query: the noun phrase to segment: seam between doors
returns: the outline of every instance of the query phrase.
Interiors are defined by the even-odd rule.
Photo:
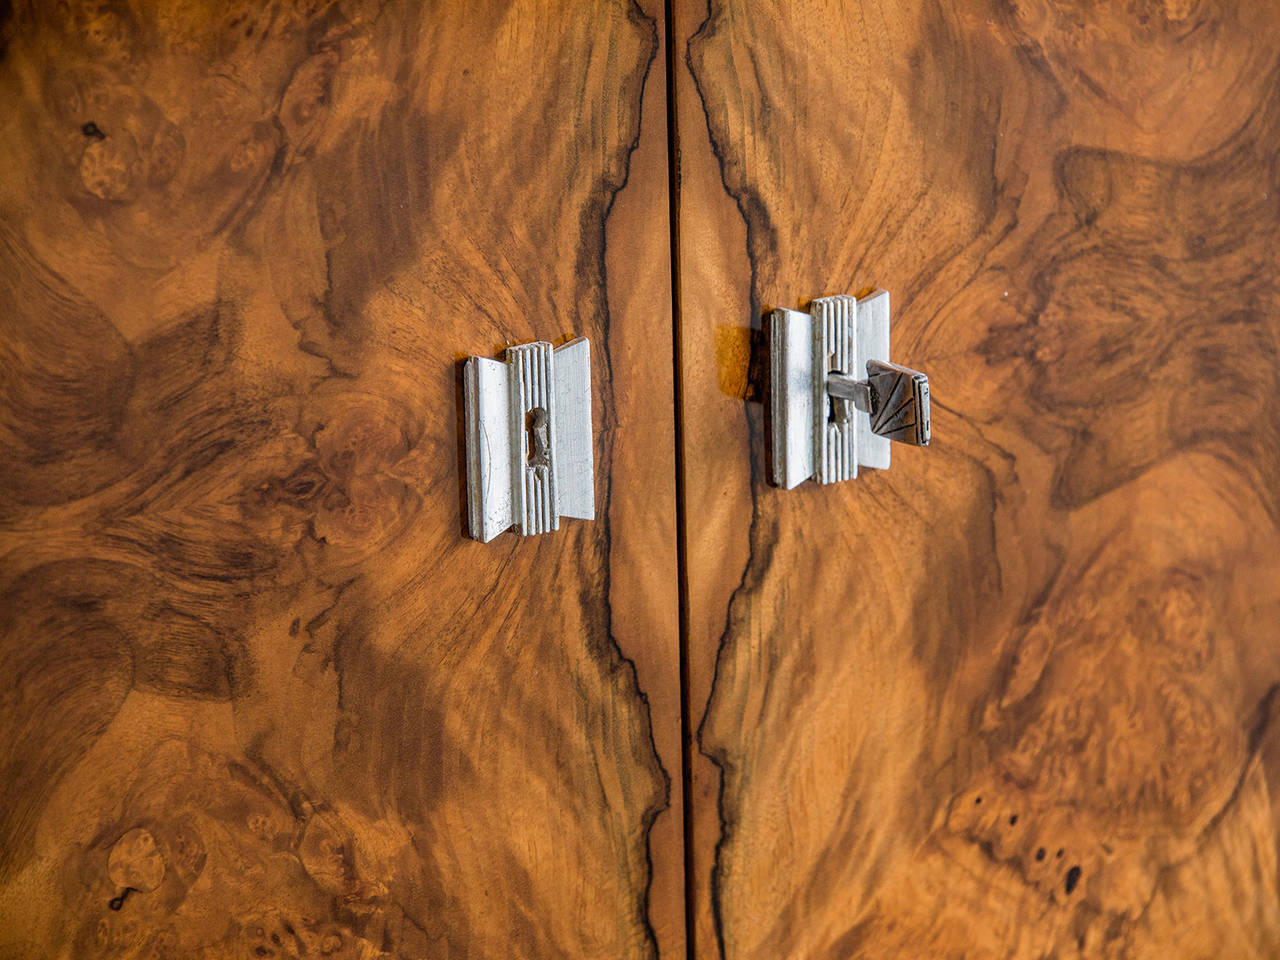
[[[685,500],[683,366],[681,335],[680,206],[680,151],[678,121],[676,36],[673,0],[664,0],[666,71],[666,105],[671,293],[675,466],[679,676],[681,716],[681,796],[686,957],[693,960],[696,953],[696,912],[695,908],[692,783],[692,751],[693,721],[691,713],[689,659],[689,618],[687,524]]]

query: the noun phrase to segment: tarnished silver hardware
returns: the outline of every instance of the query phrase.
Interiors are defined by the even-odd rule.
[[[867,364],[870,399],[869,412],[872,432],[876,435],[916,446],[928,446],[930,439],[930,408],[928,379],[925,374],[893,363],[870,360]]]
[[[589,342],[580,337],[557,348],[544,341],[507,348],[503,362],[473,355],[464,364],[464,380],[469,528],[472,537],[486,543],[509,528],[524,536],[558,530],[560,517],[594,519],[593,458]]]
[[[829,374],[826,385],[827,395],[835,400],[851,401],[853,408],[868,413],[872,434],[917,446],[928,446],[930,434],[928,377],[924,374],[896,364],[872,360],[867,363],[868,379],[858,380],[840,373]],[[840,415],[851,417],[851,411]]]
[[[890,466],[891,440],[927,447],[930,435],[929,390],[926,375],[889,361],[889,294],[878,290],[861,300],[845,295],[814,299],[808,312],[776,308],[769,318],[773,476],[776,485],[789,489],[810,478],[824,484],[855,478],[859,466],[886,469]]]

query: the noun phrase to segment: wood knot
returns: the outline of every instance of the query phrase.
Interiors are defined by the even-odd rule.
[[[79,175],[84,189],[97,198],[114,202],[126,202],[132,199],[140,165],[136,143],[131,135],[123,131],[110,137],[94,138],[86,146],[79,163]]]
[[[134,828],[121,836],[112,847],[108,859],[108,874],[114,887],[121,892],[112,902],[111,909],[119,910],[130,892],[149,892],[157,888],[165,877],[166,865],[152,833],[142,828]]]

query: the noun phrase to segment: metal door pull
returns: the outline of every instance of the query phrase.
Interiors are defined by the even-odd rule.
[[[772,426],[773,480],[787,490],[810,478],[824,484],[856,478],[859,466],[886,469],[890,466],[891,440],[926,447],[930,439],[930,409],[928,376],[889,361],[889,294],[879,290],[861,300],[845,295],[814,299],[808,312],[776,308],[768,319],[771,367],[770,397]]]
[[[558,530],[560,517],[594,519],[593,458],[589,342],[580,337],[557,348],[544,341],[507,348],[503,362],[473,355],[464,364],[464,401],[466,430],[467,490],[470,536],[485,543],[510,528],[522,536]]]

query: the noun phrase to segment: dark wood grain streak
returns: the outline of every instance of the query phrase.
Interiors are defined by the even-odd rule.
[[[679,795],[670,782],[680,754],[670,424],[670,314],[652,307],[668,279],[660,18],[635,3],[314,3],[13,4],[3,25],[0,119],[8,154],[0,187],[0,724],[9,734],[0,750],[0,956],[640,957],[683,952]],[[457,362],[513,343],[577,334],[593,339],[599,519],[546,537],[478,544],[460,536]]]
[[[1125,4],[677,3],[681,169],[683,417],[701,427],[683,448],[688,496],[691,702],[704,705],[691,788],[698,953],[734,957],[1273,956],[1280,948],[1274,710],[1280,606],[1279,282],[1276,273],[1280,123],[1280,26],[1269,6],[1172,0]],[[765,311],[813,296],[882,287],[893,292],[895,358],[931,373],[935,439],[929,451],[896,450],[892,470],[836,487],[776,491],[763,482],[762,394],[751,343]]]

